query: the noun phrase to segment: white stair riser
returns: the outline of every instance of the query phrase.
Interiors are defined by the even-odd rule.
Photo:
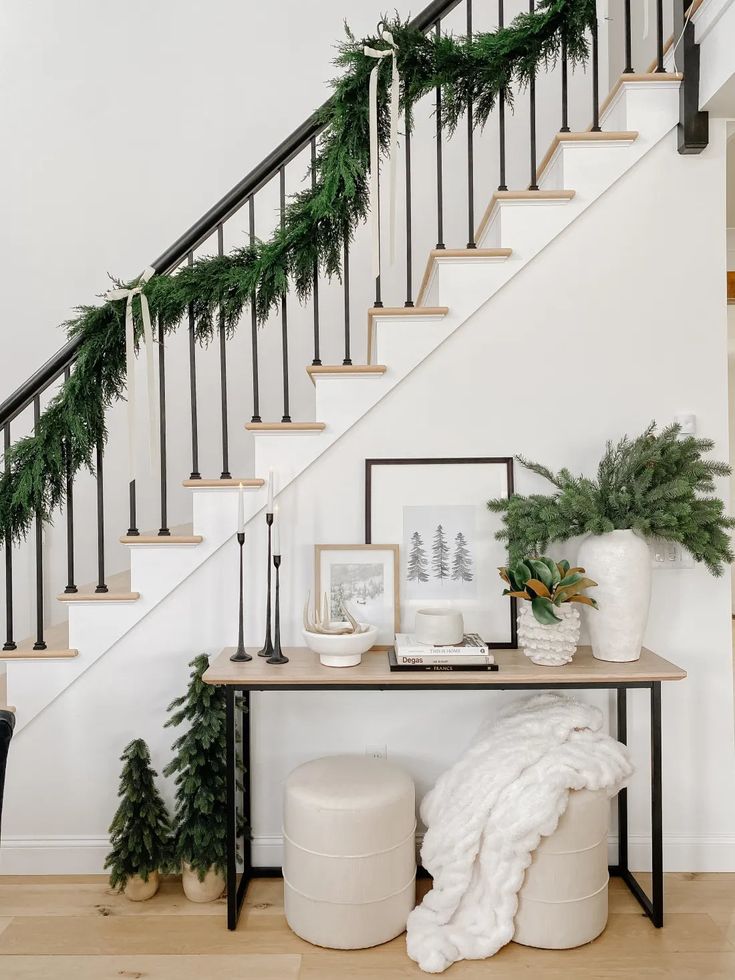
[[[672,120],[678,120],[679,108],[679,91],[680,83],[676,81],[657,82],[653,83],[639,82],[623,82],[620,88],[601,118],[601,127],[607,131],[637,131],[643,140],[656,139],[671,128]]]
[[[373,360],[377,363],[386,363],[391,365],[391,373],[399,378],[403,377],[440,344],[460,323],[451,311],[446,316],[436,318],[408,316],[399,318],[375,317],[373,329]]]
[[[461,259],[437,259],[434,264],[434,270],[424,302],[427,306],[448,306],[448,297],[452,298],[451,310],[453,315],[458,315],[464,318],[479,307],[485,300],[510,278],[513,273],[508,267],[508,258],[478,258]]]
[[[393,372],[389,370],[386,374],[345,377],[325,375],[319,376],[315,379],[316,397],[316,417],[320,419],[328,419],[330,432],[343,432],[371,409],[383,395],[396,382],[390,378]]]
[[[573,201],[552,199],[548,200],[517,199],[513,200],[500,200],[495,207],[494,212],[478,246],[483,247],[512,247],[514,257],[524,263],[533,257],[573,219],[576,209],[572,208]]]

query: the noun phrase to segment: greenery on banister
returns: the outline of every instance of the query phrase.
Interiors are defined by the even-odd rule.
[[[335,62],[343,70],[320,121],[324,124],[315,164],[315,183],[289,200],[283,225],[267,240],[259,240],[222,256],[203,258],[169,276],[156,276],[144,286],[152,314],[165,331],[173,331],[192,309],[197,341],[207,343],[222,312],[227,333],[234,332],[245,308],[253,301],[261,324],[278,305],[284,292],[292,288],[301,300],[310,295],[315,265],[328,276],[340,276],[343,244],[367,215],[369,153],[368,83],[375,60],[364,55],[362,46],[385,47],[377,35],[358,41],[349,32]],[[65,496],[67,466],[73,474],[83,466],[93,470],[96,444],[106,438],[105,413],[111,403],[125,394],[124,302],[79,307],[76,318],[66,324],[69,335],[82,337],[73,373],[42,414],[36,433],[15,443],[8,452],[0,485],[0,535],[19,541],[27,533],[37,513],[46,521]],[[493,33],[478,33],[470,39],[427,35],[396,19],[385,19],[398,47],[398,65],[403,85],[401,96],[403,109],[440,86],[444,123],[452,131],[472,100],[475,124],[482,127],[503,89],[507,101],[512,103],[512,87],[525,85],[534,73],[555,62],[564,40],[570,63],[583,63],[589,55],[586,34],[595,16],[595,0],[540,0],[536,12],[519,15],[510,25]],[[387,65],[379,71],[379,138],[384,151],[390,135],[386,94],[390,71]]]

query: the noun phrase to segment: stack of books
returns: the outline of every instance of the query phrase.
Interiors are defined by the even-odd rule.
[[[457,671],[497,670],[493,655],[486,644],[477,633],[465,634],[462,642],[452,646],[434,646],[418,642],[413,634],[398,633],[395,637],[395,648],[390,650],[388,656],[390,669],[397,671]]]

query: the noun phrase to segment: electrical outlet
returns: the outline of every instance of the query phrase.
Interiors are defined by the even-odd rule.
[[[653,567],[660,570],[689,569],[694,567],[694,561],[689,552],[677,543],[655,538],[650,541],[650,548]]]
[[[375,759],[387,759],[387,745],[370,745],[365,748],[365,755]]]

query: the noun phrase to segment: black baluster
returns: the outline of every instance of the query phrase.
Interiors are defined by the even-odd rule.
[[[474,154],[473,139],[474,135],[473,112],[473,104],[471,98],[468,103],[467,116],[467,172],[468,194],[468,234],[467,249],[476,249],[474,234]],[[466,0],[466,30],[468,41],[472,36],[473,31],[472,18],[472,0]]]
[[[132,479],[129,483],[129,515],[130,525],[127,531],[127,536],[139,536],[139,531],[137,525],[136,489],[136,481]]]
[[[529,190],[538,190],[537,177],[536,123],[536,100],[535,96],[536,78],[535,72],[533,72],[529,82],[530,116],[530,173],[531,177],[529,186]],[[535,0],[529,0],[529,11],[532,15],[535,10]]]
[[[220,370],[221,388],[221,423],[222,445],[222,465],[221,480],[231,479],[229,467],[228,422],[227,407],[228,401],[227,392],[226,334],[224,311],[220,305],[219,323]],[[223,236],[223,225],[219,224],[217,229],[218,249],[218,255],[222,257],[224,253]]]
[[[624,5],[624,21],[625,43],[625,62],[624,73],[633,73],[632,60],[632,35],[631,12],[631,0],[625,0]]]
[[[12,539],[10,534],[7,530],[4,537],[5,559],[5,582],[6,604],[6,638],[2,650],[11,651],[16,649],[14,638],[13,595],[13,570]],[[10,425],[6,424],[4,428],[4,464],[6,474],[10,469],[8,455],[10,447]]]
[[[167,440],[166,407],[165,351],[165,335],[162,321],[159,318],[158,327],[159,396],[159,431],[160,453],[160,491],[161,513],[161,524],[158,534],[162,536],[170,536],[167,520]]]
[[[657,0],[656,9],[656,32],[657,54],[657,63],[656,72],[665,72],[664,60],[663,5],[663,0]]]
[[[414,307],[412,296],[412,199],[411,176],[411,126],[412,122],[410,105],[405,108],[405,180],[406,202],[406,296],[405,307]]]
[[[442,103],[441,88],[437,85],[436,92],[436,155],[437,177],[437,249],[445,249],[443,238],[443,163],[442,140]],[[435,28],[435,35],[438,42],[441,36],[441,24],[438,19]]]
[[[562,114],[560,132],[570,132],[568,113],[568,55],[566,38],[562,38],[561,66],[561,96],[562,100],[561,104]]]
[[[499,178],[498,191],[508,191],[506,180],[506,143],[505,120],[505,88],[501,88],[499,95],[498,107],[499,129]],[[498,5],[499,9],[498,18],[498,25],[501,30],[504,26],[504,4],[503,0],[499,0]]]
[[[319,290],[318,286],[319,274],[318,262],[315,260],[313,274],[313,319],[314,341],[314,355],[312,363],[313,366],[320,366],[322,363],[320,356],[320,332],[319,309]],[[316,163],[317,151],[316,138],[312,137],[311,142],[311,181],[312,191],[316,186]]]
[[[71,449],[70,443],[66,441],[64,445],[65,457],[65,498],[67,542],[67,583],[64,590],[64,594],[75,594],[78,590],[75,581],[74,528],[73,476],[72,472]],[[71,369],[67,368],[64,375],[65,382],[69,381]]]
[[[343,276],[344,298],[344,331],[345,349],[343,365],[347,366],[352,364],[350,345],[350,281],[349,258],[349,243],[346,236],[343,251]]]
[[[35,552],[36,574],[36,640],[32,649],[39,651],[47,648],[44,638],[44,589],[43,566],[43,527],[41,510],[37,508],[35,516]],[[34,432],[38,432],[40,420],[40,397],[36,395],[33,402],[34,416]]]
[[[599,116],[599,57],[598,24],[596,16],[592,22],[591,32],[592,36],[592,87],[593,109],[593,121],[591,129],[592,132],[601,132]]]
[[[284,289],[281,299],[282,350],[283,370],[283,415],[281,421],[288,424],[292,421],[290,414],[289,397],[288,348],[287,294]],[[280,199],[280,211],[281,229],[285,229],[285,212],[286,206],[285,183],[285,169],[282,165],[279,169]]]
[[[196,360],[195,356],[196,350],[195,321],[193,304],[189,304],[188,312],[189,330],[189,366],[190,388],[191,423],[192,457],[192,467],[189,479],[201,479],[199,468],[198,423],[197,390]],[[188,266],[192,267],[194,260],[193,251],[188,254]]]
[[[257,423],[262,422],[259,409],[259,369],[258,346],[258,327],[256,303],[256,295],[254,291],[250,298],[251,316],[252,375],[253,379],[253,412],[250,422]],[[249,199],[249,238],[251,247],[255,245],[255,214],[254,199],[252,195]]]
[[[97,500],[97,540],[98,562],[98,583],[94,592],[100,594],[109,592],[105,579],[105,550],[104,493],[103,460],[103,438],[101,435],[97,442],[96,451],[96,478]]]

